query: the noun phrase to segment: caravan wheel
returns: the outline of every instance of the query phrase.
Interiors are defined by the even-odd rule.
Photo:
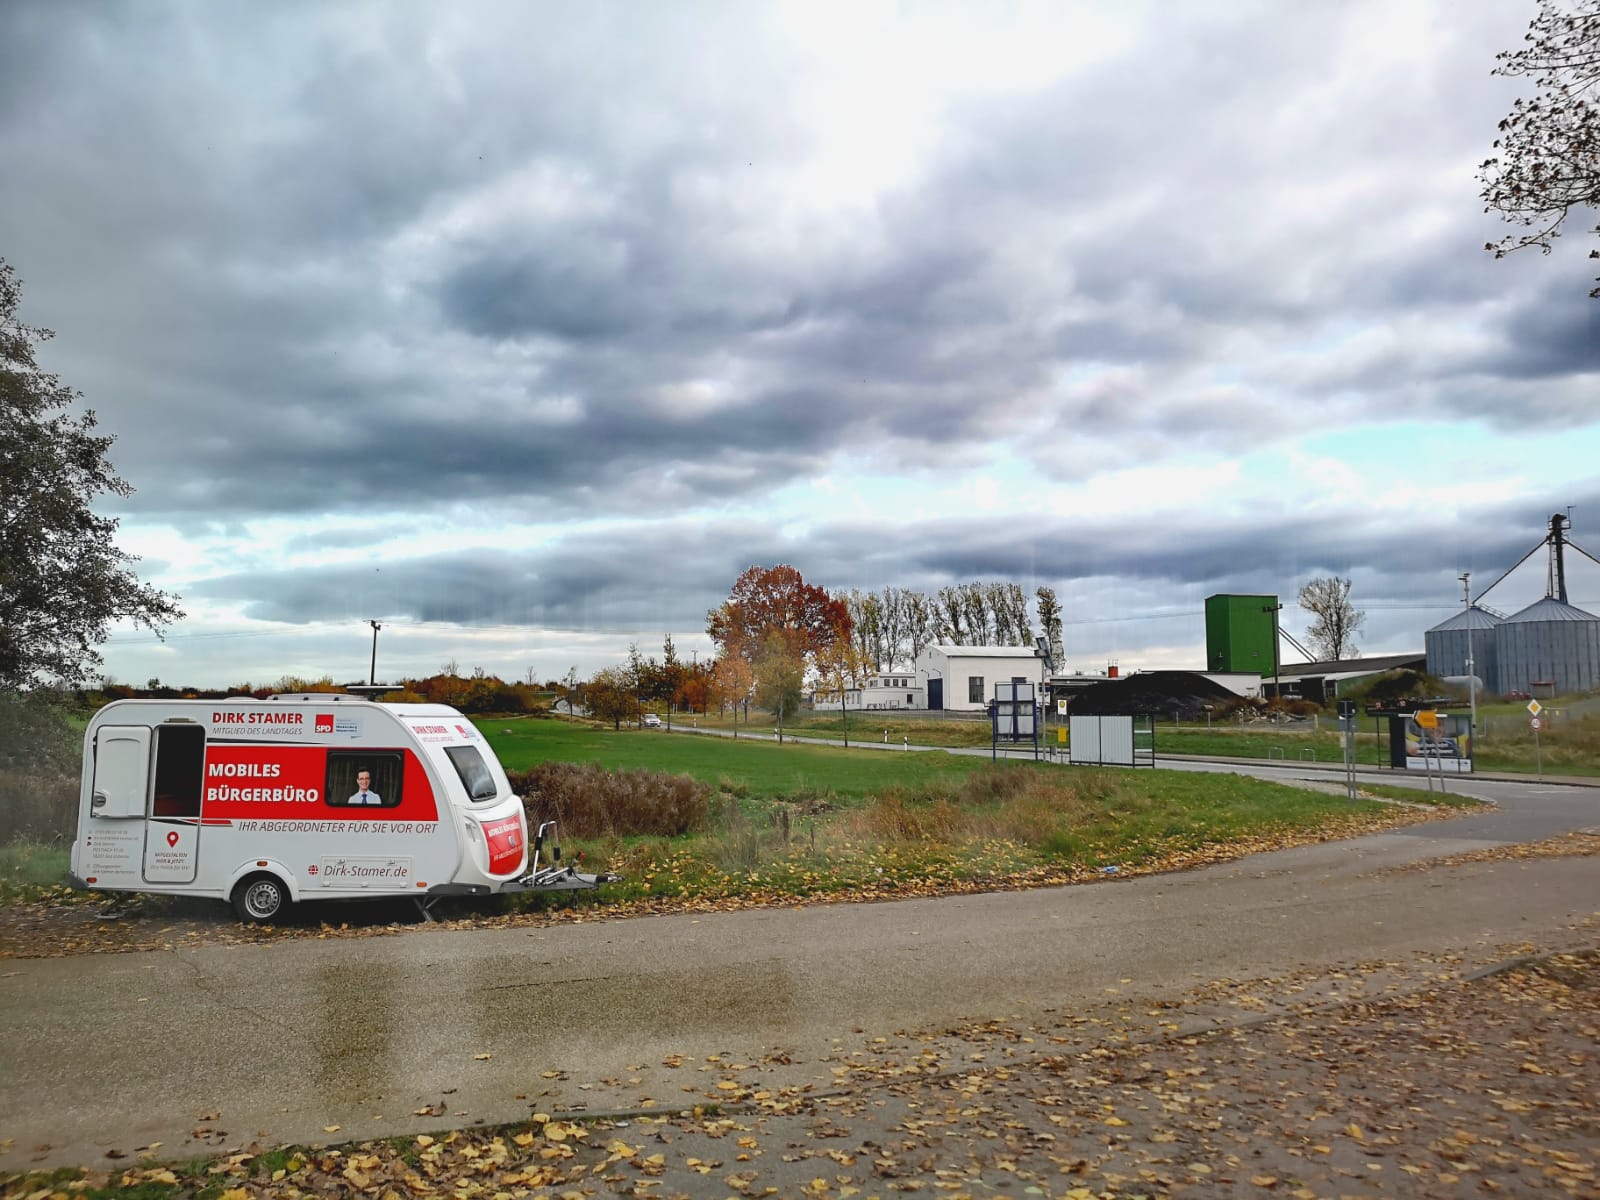
[[[243,879],[233,891],[232,905],[240,920],[249,923],[261,923],[270,922],[282,914],[289,904],[287,889],[277,877],[266,874],[256,874]]]

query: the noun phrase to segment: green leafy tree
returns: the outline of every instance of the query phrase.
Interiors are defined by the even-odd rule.
[[[1541,0],[1520,50],[1500,53],[1494,74],[1532,79],[1538,93],[1531,99],[1519,98],[1499,125],[1494,156],[1481,163],[1479,174],[1486,211],[1497,212],[1522,230],[1484,247],[1498,257],[1533,245],[1548,253],[1572,211],[1600,209],[1600,0],[1577,0],[1569,6],[1553,0]],[[1589,294],[1600,299],[1600,285]],[[1589,257],[1600,258],[1600,248]]]
[[[95,514],[90,505],[101,495],[128,496],[134,489],[115,473],[107,455],[114,438],[97,434],[93,410],[75,416],[69,411],[82,396],[38,365],[35,348],[54,334],[20,322],[21,283],[11,266],[0,258],[0,688],[21,689],[49,680],[78,684],[92,677],[103,661],[96,647],[105,640],[112,621],[125,620],[157,632],[182,615],[175,598],[141,582],[130,566],[138,560],[115,546],[116,519]]]
[[[784,722],[798,711],[803,698],[804,661],[792,632],[776,629],[768,632],[754,665],[755,697],[758,706],[771,712],[777,724],[778,736],[782,742]]]
[[[632,719],[636,711],[637,697],[631,672],[623,667],[610,667],[598,671],[583,690],[583,701],[591,715],[601,720],[613,720],[614,729],[620,729],[621,720]]]
[[[684,701],[684,690],[689,680],[689,671],[687,666],[679,659],[673,639],[669,633],[664,636],[663,655],[660,670],[662,696],[672,708],[678,706]]]

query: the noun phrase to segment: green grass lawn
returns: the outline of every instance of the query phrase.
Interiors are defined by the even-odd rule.
[[[1600,775],[1600,718],[1585,716],[1558,723],[1542,734],[1538,757],[1525,718],[1512,723],[1501,719],[1474,740],[1473,757],[1476,770],[1533,775],[1536,769],[1550,775]],[[1320,730],[1304,726],[1281,726],[1269,729],[1211,730],[1156,724],[1156,753],[1267,759],[1281,757],[1291,761],[1309,757],[1321,762],[1343,762],[1342,737],[1324,721]],[[1372,732],[1370,719],[1356,736],[1355,754],[1358,765],[1389,766],[1388,742]]]
[[[18,841],[0,846],[0,902],[34,898],[45,892],[58,890],[65,884],[70,868],[70,850],[64,847],[29,841]]]
[[[765,797],[827,795],[853,801],[895,786],[919,790],[986,765],[986,760],[945,754],[941,751],[883,752],[775,742],[769,725],[763,736],[728,738],[670,733],[664,730],[611,730],[560,720],[482,721],[477,722],[507,770],[524,770],[541,760],[592,762],[610,769],[640,769],[690,775],[716,787],[728,781],[739,793]]]
[[[1537,770],[1550,775],[1600,775],[1600,714],[1584,711],[1581,705],[1552,702],[1555,717],[1547,716],[1537,755],[1525,708],[1519,704],[1481,704],[1474,757],[1478,770],[1532,774]],[[1323,717],[1315,724],[1228,726],[1207,727],[1158,721],[1155,727],[1156,754],[1343,762],[1342,742],[1333,717]],[[836,712],[805,712],[794,718],[785,733],[842,742],[847,730],[851,742],[881,742],[886,728],[894,745],[907,737],[912,744],[953,748],[988,746],[990,739],[989,725],[981,720],[906,714],[852,714],[846,719]],[[1356,737],[1355,754],[1359,766],[1388,767],[1387,734],[1375,734],[1372,718],[1363,718]],[[771,741],[773,724],[756,713],[754,721],[738,726]],[[1051,746],[1066,744],[1057,736],[1067,723],[1050,718],[1042,741]],[[713,715],[692,718],[704,726],[731,729],[733,721]]]
[[[592,868],[624,871],[627,881],[595,895],[530,898],[532,904],[653,902],[666,898],[706,903],[774,900],[817,893],[904,894],[1067,881],[1106,872],[1170,868],[1321,838],[1349,836],[1415,817],[1379,801],[1234,775],[1069,766],[1020,760],[995,764],[986,756],[777,743],[770,736],[733,739],[649,730],[620,731],[562,719],[497,718],[477,721],[506,768],[516,772],[546,761],[596,764],[609,770],[638,770],[697,779],[713,793],[694,832],[679,837],[640,837],[624,822],[605,826],[618,834],[583,845]],[[24,899],[65,881],[66,849],[17,844],[0,852],[0,899]],[[1430,804],[1468,803],[1435,793],[1411,792],[1408,799]]]
[[[1103,873],[1179,867],[1322,838],[1354,835],[1413,815],[1377,801],[1239,776],[1156,770],[1102,769],[948,754],[836,748],[757,740],[595,728],[559,719],[479,722],[508,770],[525,769],[541,761],[568,761],[689,775],[720,791],[708,828],[679,838],[612,837],[581,846],[592,863],[627,874],[626,882],[606,889],[613,902],[673,900],[720,903],[842,892],[858,895],[905,894],[1083,879]],[[1471,802],[1421,792],[1407,798],[1446,806]]]

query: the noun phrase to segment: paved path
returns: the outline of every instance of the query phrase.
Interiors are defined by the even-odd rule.
[[[662,1067],[670,1058],[776,1063],[773,1084],[826,1084],[838,1054],[880,1038],[992,1019],[1036,1021],[1106,1003],[1108,995],[1158,1001],[1215,978],[1261,978],[1346,962],[1457,952],[1485,962],[1521,940],[1555,940],[1600,909],[1600,859],[1578,858],[1404,869],[1445,855],[1600,825],[1600,791],[1474,781],[1472,788],[1499,800],[1500,810],[1361,839],[1267,854],[1204,870],[1087,886],[942,899],[604,921],[546,929],[406,931],[403,935],[0,963],[0,1169],[47,1163],[90,1163],[160,1141],[166,1156],[249,1142],[342,1140],[577,1109],[675,1108],[704,1093],[708,1078]]]

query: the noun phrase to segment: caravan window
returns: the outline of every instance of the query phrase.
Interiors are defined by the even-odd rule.
[[[363,807],[368,811],[397,808],[401,802],[404,773],[402,753],[392,751],[330,750],[326,759],[325,802],[333,807]]]
[[[489,768],[476,748],[471,746],[452,746],[444,749],[472,801],[476,802],[496,799],[499,792]]]

